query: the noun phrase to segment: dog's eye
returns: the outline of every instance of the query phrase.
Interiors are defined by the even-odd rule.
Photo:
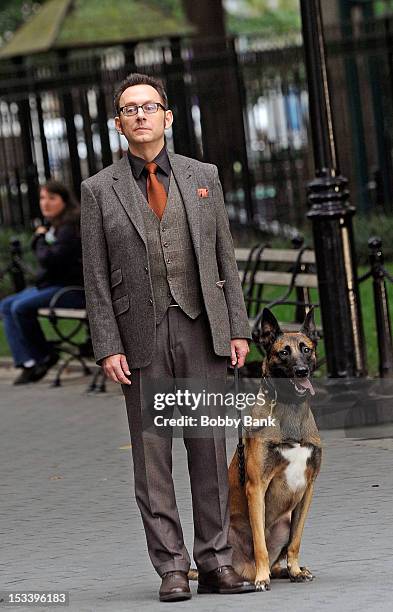
[[[285,349],[284,349],[282,350],[281,350],[279,354],[281,355],[279,356],[285,357],[289,355],[289,351]]]
[[[303,348],[303,352],[307,354],[311,352],[311,349],[309,347],[305,346]]]

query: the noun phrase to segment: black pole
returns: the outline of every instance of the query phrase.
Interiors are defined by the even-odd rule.
[[[33,218],[40,215],[38,188],[38,178],[37,169],[34,157],[33,142],[30,102],[28,93],[30,88],[29,78],[29,74],[25,65],[23,57],[17,57],[12,61],[17,67],[18,78],[24,80],[26,93],[18,103],[18,118],[20,125],[20,139],[22,146],[24,169],[24,176],[27,189],[29,212],[29,221]],[[24,219],[23,202],[21,202],[20,211],[20,222],[25,223]],[[20,189],[21,181],[18,181],[18,189]],[[21,194],[19,191],[19,198]]]
[[[179,37],[170,38],[171,52],[171,60],[169,64],[163,56],[162,69],[165,77],[169,104],[174,113],[173,136],[174,148],[177,153],[188,156],[198,158],[198,149],[196,141],[191,110],[192,105],[189,94],[189,87],[186,82],[185,76],[186,70],[182,56],[181,41]]]
[[[349,192],[347,188],[347,179],[341,175],[339,168],[327,70],[320,0],[300,0],[302,19],[302,26],[309,95],[309,107],[315,166],[315,179],[308,184],[308,200],[310,209],[307,215],[312,221],[318,276],[318,281],[328,372],[329,377],[342,377],[363,376],[367,375],[364,337],[357,280],[355,254],[352,230],[352,217],[356,209],[349,204]]]
[[[381,377],[393,377],[393,353],[391,324],[388,297],[385,280],[386,274],[384,267],[384,258],[382,250],[382,240],[378,237],[371,237],[368,241],[369,251],[370,249],[369,258],[373,280],[373,284],[374,302],[377,332],[379,359],[379,372]]]
[[[295,287],[296,295],[296,299],[297,303],[295,311],[295,317],[294,321],[300,324],[304,321],[306,314],[306,309],[303,303],[309,303],[311,302],[309,293],[309,289],[304,287]],[[294,249],[298,250],[302,248],[304,244],[304,237],[299,234],[291,240]],[[298,264],[298,271],[305,272],[307,267],[305,263],[301,264]]]
[[[71,172],[73,190],[78,199],[80,198],[80,186],[82,179],[78,147],[78,142],[75,124],[75,112],[71,84],[67,81],[62,89],[63,93],[61,94],[62,104],[62,108],[66,129],[69,152],[69,160]],[[59,72],[61,77],[65,78],[68,76],[70,67],[69,62],[68,53],[65,49],[58,52],[59,62]]]

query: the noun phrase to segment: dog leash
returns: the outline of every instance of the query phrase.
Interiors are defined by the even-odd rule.
[[[241,410],[237,407],[237,413],[239,418],[238,427],[238,442],[237,446],[238,466],[239,478],[241,486],[244,486],[245,482],[245,466],[244,449],[242,425],[242,415]],[[237,398],[239,387],[239,374],[238,363],[236,362],[234,369],[234,379],[235,397]]]

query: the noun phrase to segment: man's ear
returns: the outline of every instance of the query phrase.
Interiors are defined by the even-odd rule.
[[[123,133],[120,118],[121,117],[117,116],[115,118],[115,127],[117,131],[120,135],[123,135]]]
[[[165,113],[164,125],[165,129],[167,129],[171,127],[173,123],[173,114],[171,110],[166,110]]]
[[[273,314],[268,308],[264,308],[264,309],[260,326],[260,340],[263,347],[266,353],[270,351],[272,346],[278,337],[283,333],[281,329],[277,320]]]
[[[300,332],[304,334],[313,341],[316,347],[319,338],[314,319],[314,307],[312,306],[308,312],[302,325]]]

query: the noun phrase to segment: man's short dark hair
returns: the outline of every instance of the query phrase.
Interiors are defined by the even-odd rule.
[[[131,73],[122,81],[116,90],[114,96],[114,105],[116,114],[118,115],[120,111],[119,107],[121,94],[129,87],[142,84],[152,86],[159,94],[166,109],[168,108],[168,98],[162,81],[154,77],[145,74],[137,73]]]

